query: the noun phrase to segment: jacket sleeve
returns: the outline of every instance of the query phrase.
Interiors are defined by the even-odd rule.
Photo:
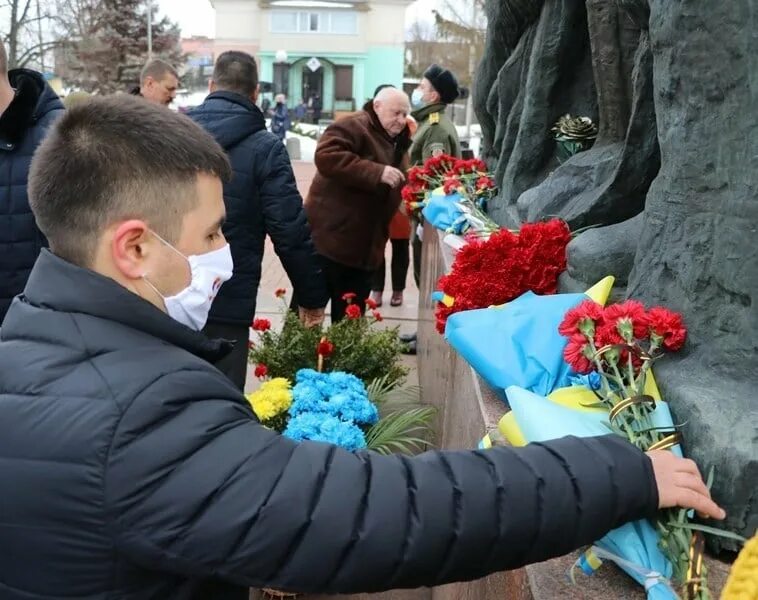
[[[315,153],[315,163],[319,173],[326,177],[338,179],[352,186],[371,191],[375,190],[376,186],[382,185],[381,180],[385,165],[369,160],[360,157],[359,152],[360,143],[351,129],[343,123],[338,121],[328,127],[320,140]]]
[[[435,155],[435,152],[441,152],[449,155],[453,155],[453,143],[449,136],[441,126],[432,125],[428,130],[428,134],[423,141],[422,154],[423,160],[425,161]]]
[[[130,560],[148,568],[202,578],[209,575],[242,585],[305,592],[340,593],[374,592],[393,588],[427,586],[477,578],[486,574],[558,556],[596,540],[618,525],[653,514],[658,502],[649,458],[619,437],[567,438],[517,449],[499,448],[483,451],[429,452],[417,457],[382,456],[367,452],[352,454],[327,444],[308,442],[297,444],[260,426],[241,403],[203,398],[203,383],[188,372],[181,378],[161,379],[135,401],[119,425],[110,454],[104,492],[118,550]],[[177,400],[178,387],[192,392]]]
[[[283,144],[276,140],[257,174],[265,229],[272,241],[276,252],[289,278],[297,292],[298,303],[305,308],[323,308],[329,299],[326,285],[303,207],[303,202],[299,193],[289,157]]]

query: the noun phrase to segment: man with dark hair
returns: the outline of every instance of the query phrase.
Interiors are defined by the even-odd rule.
[[[228,343],[209,339],[200,332],[215,291],[232,273],[231,256],[221,228],[225,211],[221,184],[232,172],[225,153],[206,132],[184,116],[125,95],[94,98],[66,112],[36,153],[30,175],[30,203],[52,250],[42,250],[23,294],[14,300],[0,333],[0,471],[4,485],[2,493],[0,584],[3,599],[54,598],[186,599],[247,598],[245,586],[337,593],[444,584],[556,556],[593,541],[626,521],[652,515],[660,507],[681,505],[718,518],[724,512],[712,502],[695,464],[663,450],[646,455],[618,436],[561,439],[516,449],[502,447],[485,451],[431,452],[415,458],[348,452],[323,442],[294,442],[259,424],[243,394],[209,363],[223,354]]]
[[[253,57],[243,52],[231,51],[219,55],[210,85],[211,93],[202,104],[187,114],[206,129],[227,152],[235,174],[234,178],[223,186],[227,216],[224,231],[230,245],[235,265],[234,276],[221,290],[213,306],[206,332],[213,337],[223,337],[237,342],[233,352],[218,365],[240,389],[244,388],[247,372],[249,326],[255,313],[257,289],[260,281],[265,238],[269,236],[297,294],[301,318],[309,325],[319,324],[323,319],[327,294],[288,154],[279,137],[266,130],[264,115],[256,105],[258,90],[257,66]]]
[[[57,95],[37,72],[26,69],[7,70],[7,57],[4,47],[0,42],[0,326],[13,297],[22,291],[39,251],[47,243],[37,227],[27,199],[27,175],[33,153],[56,117],[62,113],[63,107]]]
[[[174,99],[179,85],[179,75],[175,68],[165,61],[161,59],[153,59],[144,66],[140,75],[140,85],[131,90],[131,94],[141,96],[152,102],[166,106],[170,105]]]

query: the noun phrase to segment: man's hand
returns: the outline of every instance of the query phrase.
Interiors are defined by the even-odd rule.
[[[659,508],[679,507],[696,510],[701,516],[722,520],[727,514],[712,499],[695,462],[689,459],[679,458],[669,451],[661,450],[646,452],[652,463],[654,473],[659,496]]]
[[[385,166],[382,174],[381,181],[386,184],[390,186],[391,188],[395,188],[402,184],[405,178],[403,172],[398,169],[391,166]]]
[[[319,326],[324,322],[325,316],[325,309],[321,308],[311,309],[299,307],[299,317],[301,322],[308,328]]]

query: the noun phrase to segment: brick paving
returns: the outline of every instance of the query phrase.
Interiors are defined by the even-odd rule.
[[[277,289],[282,288],[287,289],[287,304],[289,300],[292,287],[269,239],[267,237],[262,268],[262,276],[257,297],[257,315],[270,319],[274,327],[280,326],[283,303],[273,295]],[[380,310],[385,318],[384,324],[389,327],[399,326],[402,333],[415,331],[418,308],[418,291],[413,280],[412,268],[409,269],[404,299],[404,304],[400,307],[389,307],[390,289],[385,292],[385,303]],[[293,168],[301,195],[305,196],[316,171],[315,164],[302,161],[293,161]],[[247,389],[255,389],[257,382],[249,372]],[[410,361],[408,366],[415,366],[415,361]],[[390,257],[388,244],[387,265]],[[388,272],[387,279],[388,284],[390,280]]]

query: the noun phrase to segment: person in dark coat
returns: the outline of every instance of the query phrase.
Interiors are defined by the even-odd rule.
[[[33,154],[54,121],[65,109],[57,95],[44,80],[41,74],[27,69],[7,70],[7,58],[4,47],[0,43],[0,326],[13,297],[22,291],[39,252],[47,243],[37,226],[27,200],[27,175]]]
[[[720,518],[724,514],[712,501],[694,463],[664,451],[644,454],[618,436],[560,439],[519,448],[425,453],[416,457],[385,456],[367,451],[352,453],[326,443],[294,441],[260,425],[242,393],[211,364],[228,349],[228,342],[209,339],[199,330],[215,293],[232,272],[229,250],[222,231],[225,209],[221,185],[232,173],[225,153],[209,134],[186,117],[124,94],[95,98],[66,112],[36,153],[30,173],[30,204],[52,250],[42,250],[24,291],[13,302],[0,333],[0,473],[3,483],[0,528],[0,594],[4,600],[59,598],[195,600],[248,598],[247,587],[270,587],[298,592],[347,593],[433,585],[474,578],[567,553],[629,520],[652,516],[658,508],[680,504]]]
[[[356,293],[358,305],[363,309],[370,292],[372,276],[384,260],[384,251],[389,238],[389,226],[401,203],[400,190],[408,164],[407,151],[411,144],[407,118],[410,109],[407,95],[391,87],[382,90],[358,112],[340,119],[328,127],[320,139],[315,154],[316,173],[306,198],[306,210],[317,250],[320,255],[331,299],[331,318],[334,323],[344,317],[347,304],[343,299],[344,293]]]
[[[150,101],[161,105],[168,106],[172,103],[175,98],[179,85],[179,75],[175,68],[165,61],[160,59],[153,59],[146,64],[141,71],[139,85],[132,87],[129,91],[130,94],[142,97]]]
[[[188,116],[205,128],[228,153],[235,176],[223,186],[226,208],[225,235],[230,244],[235,266],[233,278],[222,287],[213,305],[206,330],[208,335],[237,341],[233,352],[218,365],[240,389],[244,388],[247,371],[247,363],[249,328],[255,314],[257,289],[260,281],[265,238],[268,234],[297,294],[301,318],[307,325],[317,325],[322,321],[327,300],[327,293],[320,264],[316,255],[289,157],[284,146],[276,135],[267,131],[263,114],[255,104],[258,92],[257,66],[253,57],[243,52],[231,51],[220,55],[215,65],[210,94],[200,106],[188,112]]]
[[[271,116],[271,131],[282,141],[286,140],[286,135],[291,127],[291,121],[289,115],[289,111],[286,105],[286,98],[282,93],[276,96],[276,104]]]

